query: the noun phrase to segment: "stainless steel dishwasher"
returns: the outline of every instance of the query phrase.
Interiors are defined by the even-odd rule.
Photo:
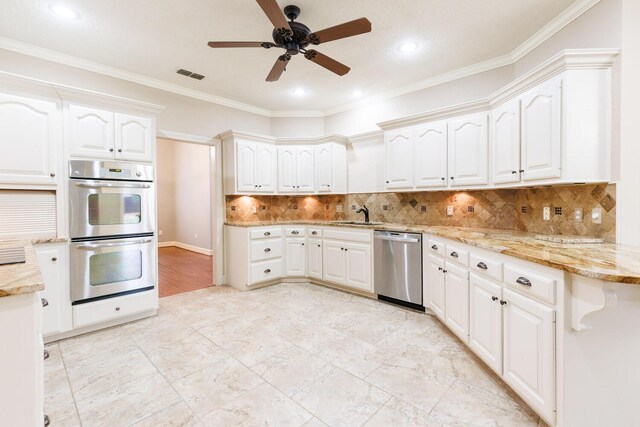
[[[374,286],[379,299],[386,301],[403,305],[416,309],[424,311],[422,289],[422,234],[385,231],[374,231]]]

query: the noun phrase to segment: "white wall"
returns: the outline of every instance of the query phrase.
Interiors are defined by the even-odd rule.
[[[201,248],[211,250],[212,246],[211,185],[213,177],[210,169],[211,147],[207,146],[158,139],[158,167],[157,171],[158,179],[158,229],[163,231],[163,235],[160,241],[174,241]]]
[[[316,137],[325,135],[325,122],[323,117],[302,117],[300,118],[271,118],[270,123],[270,135],[276,137]]]
[[[381,192],[385,190],[385,158],[384,141],[383,134],[375,137],[369,138],[347,146],[348,193]]]

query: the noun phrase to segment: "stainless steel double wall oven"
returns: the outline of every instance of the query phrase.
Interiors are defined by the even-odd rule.
[[[76,304],[119,295],[153,289],[156,285],[155,203],[154,176],[153,166],[119,162],[71,160],[69,164],[69,198],[70,202],[69,229],[71,240],[71,303]]]

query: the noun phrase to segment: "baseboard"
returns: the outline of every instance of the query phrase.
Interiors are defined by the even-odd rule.
[[[213,256],[213,250],[199,247],[179,242],[175,241],[168,241],[166,242],[159,242],[158,245],[159,248],[164,247],[176,247],[194,252],[209,256]]]

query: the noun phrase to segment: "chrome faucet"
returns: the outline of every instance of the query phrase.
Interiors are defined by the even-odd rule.
[[[364,213],[365,217],[365,223],[369,223],[369,211],[365,204],[363,206],[356,211],[356,213]]]

